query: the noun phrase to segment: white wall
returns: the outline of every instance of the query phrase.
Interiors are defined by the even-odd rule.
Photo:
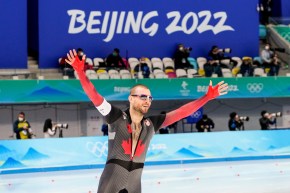
[[[94,124],[91,117],[86,117],[89,115],[97,119],[102,119],[102,117],[91,103],[84,103],[80,104],[60,104],[44,105],[40,104],[24,105],[0,105],[0,139],[9,139],[12,134],[12,126],[17,117],[18,113],[22,111],[25,112],[27,120],[29,121],[37,138],[43,138],[43,126],[45,119],[50,118],[54,121],[62,123],[68,123],[70,127],[66,130],[64,130],[64,137],[74,137],[101,134],[100,130],[101,125],[97,125],[90,126],[90,124]],[[245,130],[259,130],[260,128],[258,120],[260,117],[260,113],[263,109],[269,112],[275,112],[282,111],[287,112],[287,108],[290,108],[290,98],[279,98],[275,99],[233,99],[215,100],[211,101],[204,106],[204,112],[215,121],[216,127],[213,131],[220,131],[229,130],[227,125],[229,117],[229,113],[233,111],[237,112],[240,116],[249,116],[250,120],[245,123]],[[172,101],[153,101],[149,114],[158,114],[164,110],[168,112],[190,101],[170,100]],[[118,106],[122,109],[126,109],[128,106],[128,102],[112,102],[112,104]],[[278,118],[278,127],[290,127],[290,125],[283,125],[283,117]],[[180,121],[178,124],[178,132],[182,132],[182,126]],[[185,129],[186,131],[190,131],[188,124]],[[284,120],[284,124],[290,122]],[[94,131],[91,129],[93,128],[97,129]],[[196,131],[195,126],[194,127],[194,131]]]

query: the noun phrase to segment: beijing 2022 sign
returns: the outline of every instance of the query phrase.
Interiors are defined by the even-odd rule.
[[[124,0],[95,0],[79,1],[52,0],[50,1],[39,1],[39,50],[40,68],[47,68],[52,65],[57,65],[57,58],[65,54],[69,49],[82,47],[89,58],[100,57],[106,57],[116,47],[121,50],[121,56],[126,57],[172,57],[177,44],[182,43],[186,46],[193,48],[191,54],[192,57],[207,56],[208,52],[214,44],[222,48],[232,48],[232,56],[257,56],[259,50],[258,46],[259,40],[258,30],[259,22],[256,7],[258,0],[237,0],[233,1],[221,0],[217,1],[207,0],[191,0],[187,1],[167,0],[148,0],[144,1]]]

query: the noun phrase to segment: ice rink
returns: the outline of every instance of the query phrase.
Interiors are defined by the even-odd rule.
[[[290,193],[290,187],[289,183],[290,179],[290,159],[269,159],[271,160],[247,161],[211,162],[202,163],[167,165],[145,166],[142,181],[142,187],[143,193],[196,193]],[[96,193],[102,169],[89,169],[87,170],[77,170],[53,172],[43,172],[31,173],[0,175],[0,193],[78,193]]]

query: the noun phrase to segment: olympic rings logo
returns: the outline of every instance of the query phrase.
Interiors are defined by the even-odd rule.
[[[105,156],[106,157],[108,153],[108,143],[107,141],[103,143],[101,142],[94,142],[96,143],[91,142],[87,142],[87,150],[93,154],[97,157],[99,157],[99,158],[103,156]]]
[[[261,83],[248,83],[247,85],[247,89],[252,93],[260,93],[263,89],[263,84]]]
[[[201,116],[201,112],[199,111],[194,112],[191,116],[191,117],[195,118],[199,118]]]

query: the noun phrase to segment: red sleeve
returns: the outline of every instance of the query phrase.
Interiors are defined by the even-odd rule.
[[[219,85],[214,86],[216,87],[209,86],[207,94],[196,100],[188,103],[184,105],[177,109],[167,113],[164,121],[162,125],[162,127],[164,127],[172,124],[190,115],[206,104],[209,101],[219,96],[219,94],[218,89]]]
[[[97,91],[94,86],[91,82],[86,76],[84,72],[85,71],[80,71],[76,73],[78,73],[79,79],[84,90],[87,95],[93,103],[96,106],[100,106],[102,103],[104,99]]]

